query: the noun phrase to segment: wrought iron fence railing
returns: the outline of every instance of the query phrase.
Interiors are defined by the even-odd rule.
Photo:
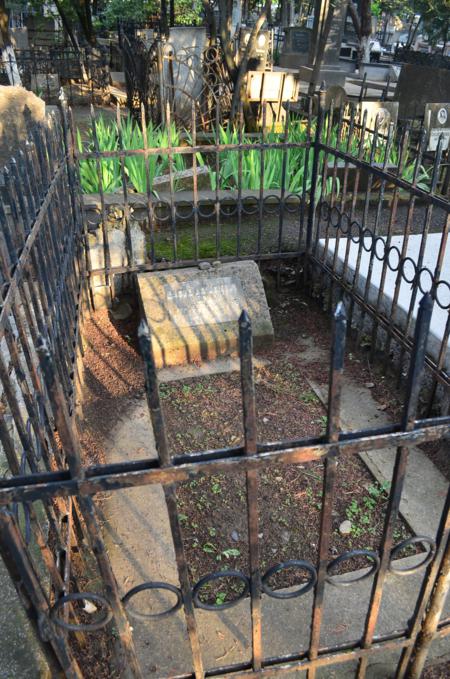
[[[150,125],[143,114],[141,129],[118,116],[107,134],[111,147],[101,148],[101,128],[94,119],[90,135],[80,137],[78,151],[64,105],[61,125],[36,129],[22,154],[7,168],[0,210],[0,262],[2,285],[0,380],[3,388],[0,415],[0,438],[9,473],[0,482],[0,551],[53,670],[69,677],[83,677],[83,653],[92,632],[116,633],[120,662],[135,678],[143,675],[133,644],[131,599],[142,590],[170,590],[176,602],[166,615],[182,610],[191,650],[183,677],[268,675],[305,670],[312,679],[321,668],[356,662],[356,677],[365,678],[370,661],[391,650],[397,652],[397,677],[419,678],[432,641],[448,636],[450,623],[441,616],[450,580],[450,493],[446,498],[436,535],[413,536],[397,544],[394,535],[411,446],[440,440],[450,432],[450,416],[421,418],[421,391],[425,372],[432,376],[432,405],[439,390],[448,390],[448,370],[445,364],[449,333],[448,306],[438,292],[447,289],[440,272],[447,241],[450,205],[437,191],[443,144],[438,148],[432,171],[419,187],[423,144],[408,161],[407,133],[397,140],[389,129],[381,146],[379,130],[343,110],[292,120],[288,109],[283,129],[247,136],[242,110],[235,130],[214,130],[212,139],[198,137],[195,106],[192,111],[192,131],[175,142],[169,107],[164,131]],[[246,258],[294,261],[300,282],[320,287],[333,308],[338,297],[330,362],[326,434],[317,438],[263,442],[257,432],[251,325],[245,309],[239,320],[243,445],[210,451],[187,451],[171,458],[148,328],[141,324],[139,336],[146,380],[147,398],[158,458],[83,467],[77,421],[71,412],[78,352],[82,352],[80,317],[99,284],[114,294],[115,276],[229,258]],[[195,583],[190,581],[176,501],[177,483],[219,473],[241,473],[246,479],[249,552],[249,572],[218,571]],[[145,580],[125,593],[120,591],[98,521],[99,493],[147,485],[163,486],[178,570],[177,582]],[[294,553],[288,562],[277,555],[268,570],[261,565],[258,498],[259,476],[265,469],[314,461],[324,461],[318,559],[312,564]],[[344,366],[346,327],[353,321],[364,335],[368,319],[373,351],[381,334],[386,355],[394,343],[407,361],[404,411],[400,422],[375,429],[342,432],[340,405]],[[383,536],[378,549],[330,555],[330,534],[339,456],[379,450],[392,447],[395,463],[384,518]],[[242,594],[213,608],[220,611],[247,599],[251,624],[251,658],[243,663],[211,669],[205,665],[198,623],[198,609],[209,609],[202,592],[207,584],[231,576],[243,584]],[[372,585],[361,638],[333,647],[323,647],[324,599],[336,567],[359,556],[366,560]],[[261,605],[264,597],[281,598],[270,582],[273,574],[293,567],[307,573],[307,581],[282,596],[296,599],[313,590],[311,617],[305,620],[309,642],[293,654],[274,657],[263,643]],[[375,633],[388,577],[399,568],[394,557],[411,545],[419,545],[422,555],[410,572],[424,574],[412,617],[401,629],[381,637]],[[418,252],[424,252],[432,233],[439,240],[428,288],[421,279],[425,264],[418,258],[408,279],[411,311],[402,330],[399,306],[401,279],[412,256],[407,251],[413,235],[419,236]],[[438,306],[444,314],[444,334],[436,356],[431,347],[433,314]],[[82,207],[78,180],[85,189],[96,188],[99,221],[89,222],[89,200]],[[386,313],[380,298],[390,269],[394,275],[392,312]],[[203,196],[198,180],[202,166],[215,183]],[[141,215],[132,201],[134,182],[143,189]],[[189,184],[180,201],[178,173],[190,171]],[[380,264],[376,298],[370,296],[377,260]],[[97,587],[87,591],[84,574],[88,568]],[[149,135],[163,132],[166,142],[152,145]],[[98,607],[96,618],[86,614],[86,601]],[[160,176],[167,182],[166,199],[156,180]],[[228,253],[224,253],[225,220],[228,224]],[[355,265],[349,279],[346,274],[351,256]],[[190,161],[177,171],[178,157]],[[257,188],[243,188],[252,176]],[[113,261],[119,248],[124,264]],[[109,204],[120,215],[110,219]],[[136,141],[127,148],[126,134]],[[393,246],[394,234],[404,245]]]

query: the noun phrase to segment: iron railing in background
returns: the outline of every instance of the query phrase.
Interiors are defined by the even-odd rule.
[[[78,149],[77,156],[84,191],[96,193],[84,196],[90,230],[104,249],[102,262],[92,267],[92,276],[102,275],[104,265],[113,287],[115,274],[194,265],[203,260],[265,259],[296,260],[306,255],[305,271],[321,271],[325,282],[333,281],[328,294],[331,303],[336,287],[350,302],[350,323],[358,327],[358,341],[363,334],[371,339],[371,358],[381,348],[386,359],[396,358],[400,380],[406,374],[418,297],[431,291],[435,306],[445,314],[444,331],[425,361],[432,378],[428,413],[432,410],[436,396],[448,398],[450,383],[447,352],[450,329],[450,284],[441,277],[449,226],[449,200],[442,192],[448,182],[448,167],[443,161],[442,140],[435,154],[426,153],[428,139],[424,129],[416,142],[411,137],[409,127],[397,133],[391,125],[360,115],[357,106],[330,110],[313,117],[311,100],[309,110],[299,115],[287,110],[282,131],[265,130],[267,106],[263,107],[263,127],[257,135],[246,134],[242,106],[236,127],[216,125],[212,133],[195,132],[200,122],[196,106],[192,105],[189,132],[182,134],[172,125],[171,108],[166,108],[166,125],[158,129],[148,122],[142,109],[140,124],[123,121],[119,113],[108,134],[108,151],[101,148],[101,123],[92,119],[89,140]],[[112,263],[109,240],[121,232],[125,243],[123,258]],[[395,271],[392,299],[387,301],[387,278]],[[407,286],[411,288],[406,310],[400,306]],[[156,130],[164,131],[162,136],[149,140]],[[440,242],[435,251],[430,249],[438,237]],[[410,249],[420,240],[416,254]]]
[[[65,97],[70,105],[97,103],[104,96],[109,85],[109,67],[110,55],[108,47],[101,46],[94,48],[82,48],[78,50],[67,46],[49,45],[50,46],[24,50],[15,50],[14,55],[10,54],[5,63],[5,58],[0,64],[0,77],[3,84],[11,84],[11,72],[14,76],[18,73],[22,85],[44,99],[47,104],[58,104],[61,87],[64,91]]]

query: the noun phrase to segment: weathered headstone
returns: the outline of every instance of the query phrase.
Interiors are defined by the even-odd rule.
[[[18,149],[21,143],[25,142],[30,125],[35,122],[40,121],[44,121],[46,108],[43,100],[39,98],[32,92],[18,86],[0,86],[0,162],[5,163]]]
[[[445,102],[450,103],[450,72],[448,69],[405,63],[402,67],[397,84],[394,98],[399,101],[399,116],[401,119],[418,117],[423,117],[426,103],[436,103]]]
[[[398,102],[388,101],[364,101],[359,104],[362,119],[365,111],[367,111],[367,118],[366,120],[368,129],[373,129],[378,118],[379,131],[385,134],[387,133],[391,124],[396,128],[398,116],[398,110],[399,106]]]
[[[449,148],[450,132],[450,104],[442,103],[434,103],[425,105],[424,125],[428,135],[428,150],[432,151],[436,151],[439,140],[442,134],[442,149],[445,150]]]
[[[306,65],[309,61],[309,57],[311,46],[311,39],[312,31],[304,27],[296,26],[285,27],[285,39],[282,52],[280,55],[280,66],[286,68],[297,68],[302,65]]]
[[[261,277],[256,262],[247,261],[221,264],[204,268],[188,268],[179,270],[139,274],[137,278],[142,307],[151,332],[155,363],[158,368],[212,359],[236,352],[238,348],[238,319],[244,308],[251,317],[255,347],[270,342],[273,337],[273,329]]]

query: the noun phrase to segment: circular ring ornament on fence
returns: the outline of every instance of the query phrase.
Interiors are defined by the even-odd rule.
[[[186,201],[179,201],[175,207],[175,214],[176,218],[178,218],[182,221],[187,220],[193,217],[194,213],[194,206],[192,202]]]
[[[253,215],[257,213],[259,208],[259,201],[257,197],[251,196],[247,196],[241,199],[241,209],[243,214],[248,215]]]
[[[387,256],[387,263],[389,268],[393,271],[398,271],[400,265],[401,257],[401,252],[397,246],[392,246],[388,249]],[[397,259],[392,262],[392,253],[394,252]]]
[[[213,611],[225,610],[234,606],[247,596],[250,586],[250,579],[240,571],[230,570],[213,573],[202,578],[197,582],[192,591],[194,605],[201,609]],[[244,583],[244,587],[241,593],[237,598],[218,605],[205,603],[200,600],[200,589],[210,582],[217,580],[222,578],[236,578]]]
[[[170,220],[171,214],[170,205],[165,201],[159,200],[154,202],[153,206],[154,210],[154,214],[157,221],[162,223]]]
[[[143,583],[129,590],[122,599],[122,602],[130,616],[143,621],[150,619],[165,617],[179,610],[182,605],[182,595],[180,589],[175,586],[168,583],[160,582],[156,581]],[[165,611],[158,613],[142,613],[129,608],[128,605],[131,599],[140,592],[153,589],[162,590],[166,590],[175,594],[177,599],[174,605]]]
[[[373,248],[374,242],[374,237],[373,233],[369,228],[365,228],[362,233],[362,248],[367,252],[371,252]],[[365,240],[365,238],[370,239],[368,245],[366,245]]]
[[[319,206],[319,219],[322,221],[328,221],[330,217],[330,209],[329,204],[325,201],[323,201]]]
[[[450,284],[446,281],[438,281],[436,288],[436,301],[440,308],[445,309],[450,309]],[[444,290],[444,292],[441,291]]]
[[[356,244],[359,243],[362,237],[362,227],[355,221],[353,221],[350,226],[350,237],[352,242]]]
[[[362,581],[370,577],[376,573],[380,566],[380,560],[378,555],[376,552],[367,550],[352,550],[341,555],[328,564],[327,569],[327,576],[326,581],[333,586],[342,587],[350,586],[354,584]],[[348,580],[336,580],[336,578],[331,571],[337,566],[358,556],[362,556],[365,557],[373,562],[371,567],[368,572],[359,577]]]
[[[198,206],[198,213],[201,218],[206,219],[211,219],[214,217],[216,208],[215,203],[212,199],[208,199],[201,202]],[[212,206],[212,209],[209,213],[201,209],[208,206]]]
[[[386,244],[384,238],[380,236],[379,236],[375,239],[374,246],[374,252],[375,256],[379,261],[383,261],[386,255]]]
[[[54,624],[68,631],[79,631],[92,632],[103,628],[109,623],[113,615],[110,605],[106,598],[101,595],[94,593],[75,592],[65,595],[56,601],[50,611],[50,618]],[[91,601],[102,606],[104,609],[103,617],[95,622],[84,624],[82,623],[78,624],[66,622],[57,615],[58,610],[67,603],[84,600]]]
[[[390,557],[389,570],[398,575],[407,575],[415,572],[426,566],[433,560],[436,548],[436,544],[434,540],[426,536],[422,536],[414,536],[403,541],[397,545],[392,549]],[[414,545],[415,544],[420,544],[426,546],[426,551],[424,559],[417,564],[409,568],[402,568],[394,565],[394,560],[397,554],[407,547]]]
[[[332,227],[336,229],[340,227],[341,218],[341,214],[337,207],[333,206],[331,209],[330,216],[330,223]]]
[[[416,264],[412,258],[406,256],[401,263],[400,268],[401,274],[404,280],[409,284],[413,284],[416,278],[417,270]],[[405,270],[407,266],[411,266],[413,271],[413,275],[409,278]],[[411,272],[409,270],[409,275]]]
[[[225,198],[220,201],[220,214],[226,217],[231,217],[237,213],[237,201],[232,198]]]
[[[341,219],[341,223],[340,227],[341,233],[345,235],[348,234],[351,228],[351,224],[350,217],[345,213],[343,213]]]
[[[278,599],[286,599],[295,598],[304,594],[311,590],[315,586],[317,579],[317,572],[313,565],[306,561],[300,560],[290,560],[276,565],[267,570],[263,576],[261,582],[262,590],[270,597]],[[268,586],[267,582],[274,574],[289,568],[295,568],[305,570],[309,573],[309,578],[307,582],[299,588],[293,591],[288,592],[280,591],[275,591]]]
[[[269,214],[279,214],[280,210],[280,197],[275,194],[270,194],[263,197],[263,207],[264,213]]]
[[[430,292],[433,286],[433,275],[431,271],[427,267],[423,267],[418,274],[418,286],[420,290],[424,295]],[[426,279],[427,275],[429,278],[429,283],[428,288],[426,284]]]
[[[302,198],[300,194],[291,192],[285,196],[284,201],[284,210],[289,213],[293,214],[297,213],[300,209],[302,201]]]

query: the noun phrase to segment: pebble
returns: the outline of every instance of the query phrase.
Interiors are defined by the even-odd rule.
[[[198,266],[199,269],[202,270],[207,270],[211,268],[211,264],[208,262],[200,262]]]
[[[289,542],[290,538],[290,532],[288,531],[282,531],[282,536],[281,536],[283,541],[285,542]]]
[[[235,530],[234,529],[231,533],[231,538],[234,542],[238,542],[240,540],[239,533]]]
[[[371,389],[375,387],[375,384],[372,382],[366,382],[365,385],[366,388]]]
[[[340,524],[339,528],[339,532],[343,535],[348,535],[351,533],[352,525],[350,520],[345,520]]]

